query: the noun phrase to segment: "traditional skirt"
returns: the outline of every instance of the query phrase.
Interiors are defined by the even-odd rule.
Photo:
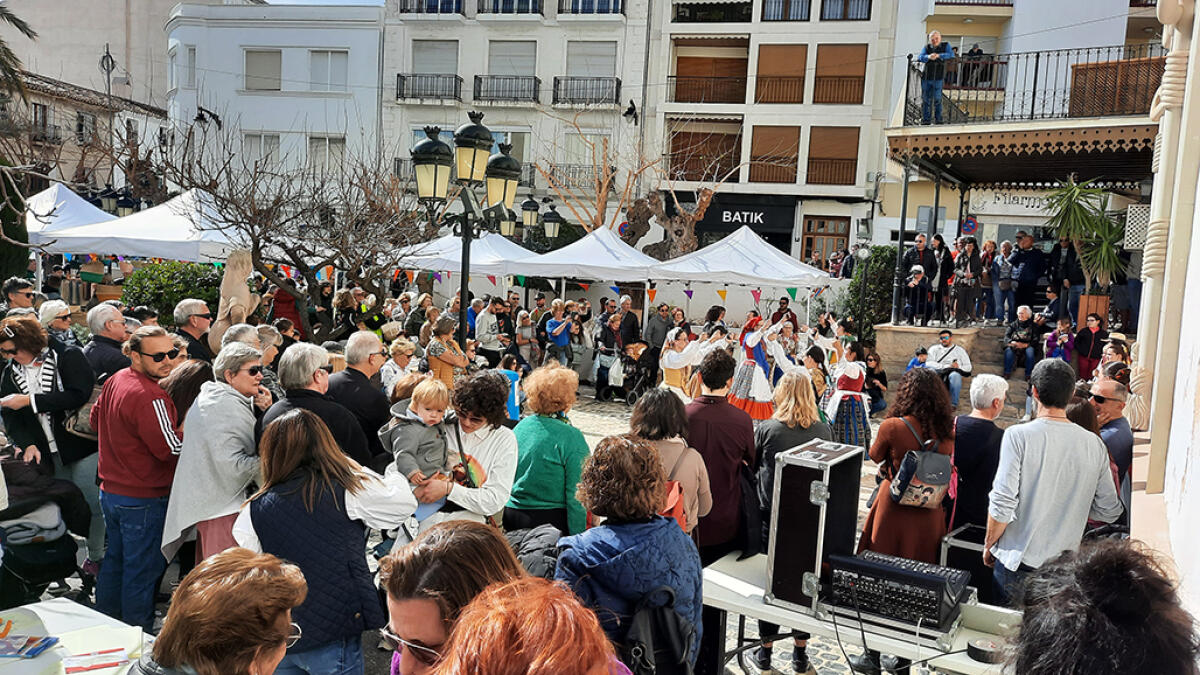
[[[697,393],[694,388],[695,378],[691,377],[691,367],[677,369],[671,368],[662,368],[663,374],[663,381],[659,386],[676,394],[685,404],[690,403]]]
[[[731,404],[745,411],[755,420],[762,420],[769,419],[774,412],[773,403],[773,391],[761,367],[754,360],[745,360],[740,364],[735,372],[732,387],[727,398]]]

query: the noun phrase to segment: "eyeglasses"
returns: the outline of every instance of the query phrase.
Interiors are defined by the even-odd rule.
[[[251,376],[257,376],[262,374],[264,369],[262,365],[256,365],[243,369]]]
[[[456,409],[456,414],[459,419],[473,425],[477,424],[481,424],[487,421],[485,417],[463,413],[457,410]]]
[[[1097,394],[1093,393],[1089,393],[1089,398],[1093,401],[1099,404],[1103,405],[1111,399],[1102,395]]]
[[[290,631],[285,640],[285,646],[289,649],[295,646],[302,637],[302,628],[297,623],[293,622],[290,625]]]
[[[389,358],[390,354],[386,349],[375,353],[372,355],[376,355],[386,358],[384,359]]]
[[[196,313],[188,316],[192,317],[198,317],[210,320],[214,319],[212,313]]]
[[[19,291],[17,294],[28,298],[32,298],[35,294],[31,291]]]
[[[61,315],[54,317],[54,320],[69,320],[71,315],[69,313],[67,314]]]
[[[317,370],[320,370],[330,374],[333,372],[333,366],[331,365],[324,365],[326,366],[322,366]]]
[[[143,352],[139,350],[138,353],[145,357],[152,359],[155,363],[159,363],[166,359],[170,359],[174,360],[180,353],[180,349],[176,348],[166,352],[152,353]]]
[[[0,348],[0,354],[7,356],[15,356],[19,350],[15,348],[11,349],[4,349]]]
[[[939,336],[939,340],[949,340],[950,338],[950,336],[942,335],[944,336]]]
[[[396,635],[384,627],[379,630],[382,639],[392,651],[397,652],[406,647],[415,659],[426,666],[433,666],[440,660],[441,654],[435,649],[419,644],[405,640]]]

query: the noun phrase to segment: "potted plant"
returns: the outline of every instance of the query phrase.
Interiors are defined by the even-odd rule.
[[[1108,290],[1115,277],[1126,270],[1126,263],[1119,256],[1124,237],[1124,224],[1118,214],[1110,214],[1107,210],[1108,198],[1103,189],[1095,185],[1093,180],[1077,182],[1074,175],[1061,182],[1047,194],[1045,210],[1051,214],[1047,224],[1057,232],[1057,236],[1071,239],[1085,278],[1084,292],[1080,299],[1079,313],[1082,317],[1094,312],[1107,320],[1110,302]]]

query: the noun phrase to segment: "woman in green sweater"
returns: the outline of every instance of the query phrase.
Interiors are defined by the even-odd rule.
[[[583,464],[589,453],[583,434],[569,423],[566,414],[575,401],[579,381],[576,372],[554,363],[534,370],[524,381],[523,388],[527,396],[527,408],[535,414],[523,419],[514,429],[518,446],[518,463],[510,499],[505,510],[503,521],[505,530],[510,531],[551,524],[565,535],[578,534],[586,529],[586,513],[575,495]]]

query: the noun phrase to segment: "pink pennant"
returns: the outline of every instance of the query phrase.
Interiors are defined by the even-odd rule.
[[[756,304],[761,301],[761,297],[762,291],[757,289],[751,291],[752,296]]]
[[[492,285],[496,285],[496,277],[493,275],[487,275],[488,280],[490,281]]]

